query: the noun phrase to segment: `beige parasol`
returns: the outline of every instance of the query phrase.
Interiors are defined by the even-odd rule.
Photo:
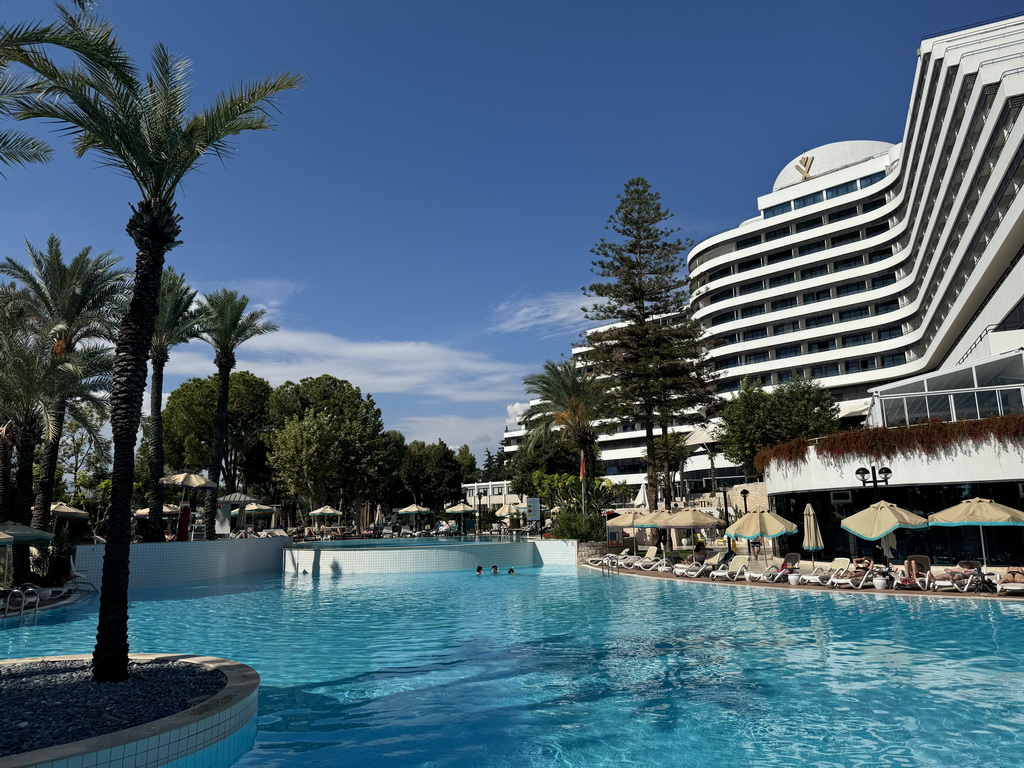
[[[991,526],[1024,526],[1024,512],[992,500],[977,497],[963,501],[956,505],[929,516],[928,521],[929,525],[948,527],[974,525],[978,526],[981,543],[983,567],[987,567],[987,557],[985,548],[984,527]]]
[[[51,505],[51,514],[56,518],[67,519],[88,520],[89,516],[87,512],[70,506],[62,502],[53,502]]]
[[[180,473],[174,475],[162,477],[158,480],[161,485],[186,488],[215,488],[216,484],[199,474],[193,473]]]
[[[865,509],[850,516],[842,521],[841,527],[859,537],[868,540],[878,540],[898,529],[922,529],[927,527],[928,521],[923,517],[903,509],[892,503],[885,501],[879,501]]]
[[[763,538],[774,538],[784,535],[797,533],[798,529],[796,525],[769,511],[755,511],[745,515],[726,529],[726,536],[733,538],[752,539]]]

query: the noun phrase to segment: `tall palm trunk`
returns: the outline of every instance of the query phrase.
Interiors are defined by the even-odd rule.
[[[0,436],[0,518],[6,520],[12,518],[12,492],[13,488],[11,479],[13,452],[13,444],[4,436]]]
[[[62,397],[55,403],[54,414],[54,431],[52,440],[47,440],[44,444],[40,462],[38,485],[38,489],[33,510],[31,526],[41,529],[45,529],[49,526],[50,518],[50,507],[52,502],[60,449],[60,439],[63,432],[67,403],[67,399]]]
[[[93,655],[93,677],[96,682],[118,682],[128,678],[128,591],[135,448],[147,375],[147,360],[155,324],[155,314],[165,253],[175,245],[180,228],[174,204],[156,200],[144,200],[134,209],[126,230],[137,247],[136,270],[132,297],[116,341],[111,398],[111,421],[114,447],[108,534],[104,557],[96,644]]]
[[[218,537],[215,530],[216,516],[216,505],[226,440],[230,377],[230,373],[234,363],[233,358],[229,363],[218,359],[218,394],[212,447],[211,464],[209,471],[209,478],[216,486],[207,490],[204,511],[207,540],[214,540]]]
[[[24,425],[21,431],[18,447],[15,481],[17,485],[17,496],[15,500],[14,517],[15,522],[27,525],[31,522],[33,495],[33,475],[34,453],[40,438],[40,429],[34,425]],[[13,572],[14,584],[21,584],[30,580],[30,567],[28,546],[12,546]]]
[[[164,472],[164,444],[162,424],[162,392],[164,368],[169,356],[165,354],[153,356],[151,360],[152,368],[150,387],[150,430],[149,443],[150,453],[149,457],[150,485],[148,497],[149,510],[148,523],[145,530],[145,538],[149,541],[163,541],[164,522],[163,511],[165,488],[159,481]]]

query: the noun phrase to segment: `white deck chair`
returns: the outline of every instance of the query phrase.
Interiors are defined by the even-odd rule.
[[[721,552],[707,558],[703,563],[680,563],[675,565],[673,569],[675,576],[680,576],[694,578],[704,575],[719,565],[721,559],[725,553]]]
[[[651,546],[646,550],[645,554],[641,557],[627,564],[631,568],[640,569],[651,562],[655,561],[657,552],[658,551],[656,546]]]
[[[735,557],[728,563],[711,572],[711,577],[714,581],[720,578],[735,581],[746,572],[749,563],[750,557],[745,555]]]
[[[844,572],[849,569],[851,562],[849,557],[838,557],[826,566],[818,566],[809,574],[801,575],[800,584],[809,584],[826,585],[834,574]]]
[[[748,570],[746,574],[747,581],[760,581],[770,583],[774,583],[785,580],[788,576],[788,572],[787,566],[795,569],[799,567],[801,557],[799,553],[789,553],[783,559],[779,566],[773,565],[767,567],[760,573],[752,573]]]
[[[910,583],[903,583],[910,579],[907,574],[905,568],[898,569],[895,575],[894,589],[915,589],[928,590],[931,582],[931,562],[930,557],[923,555],[909,555],[906,560],[916,562],[919,576]]]
[[[975,570],[964,579],[953,579],[936,575],[929,574],[927,585],[929,589],[936,592],[943,589],[951,589],[955,591],[964,593],[978,590],[983,577],[981,574],[981,563],[977,561],[964,561],[972,564],[970,566]]]

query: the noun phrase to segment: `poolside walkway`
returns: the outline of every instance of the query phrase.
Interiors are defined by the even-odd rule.
[[[1024,593],[1016,592],[1004,592],[1000,593],[976,592],[962,593],[954,590],[944,591],[928,591],[917,589],[890,589],[878,590],[871,586],[867,586],[861,589],[832,587],[817,585],[790,585],[788,581],[776,583],[749,581],[743,578],[732,581],[725,579],[715,580],[705,577],[700,578],[678,577],[670,572],[648,571],[625,567],[607,570],[581,561],[580,567],[600,572],[603,570],[615,576],[619,575],[672,580],[681,583],[699,583],[720,585],[724,586],[805,591],[844,592],[866,594],[915,597],[926,596],[945,598],[991,599],[1022,599]],[[781,558],[773,558],[775,566],[781,562]]]

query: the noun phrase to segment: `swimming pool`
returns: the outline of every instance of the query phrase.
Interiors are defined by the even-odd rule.
[[[548,565],[520,576],[435,573],[273,578],[244,586],[185,589],[174,595],[149,592],[132,602],[132,650],[141,652],[182,651],[223,656],[254,666],[263,676],[255,747],[235,765],[246,768],[352,765],[506,768],[678,765],[715,766],[1016,766],[1024,740],[1024,703],[1019,688],[1024,665],[1024,603],[760,589],[611,576]],[[57,616],[43,613],[35,626],[7,626],[0,633],[4,657],[89,652],[94,642],[96,602],[92,601]]]

